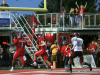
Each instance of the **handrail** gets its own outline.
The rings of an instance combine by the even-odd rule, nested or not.
[[[96,15],[95,13],[84,13],[85,16],[85,18],[83,19],[83,17],[82,17],[82,25],[81,25],[81,28],[79,26],[73,27],[70,26],[70,22],[71,22],[70,17],[71,14],[70,13],[44,13],[44,14],[36,14],[39,17],[39,20],[40,20],[41,24],[40,23],[38,27],[41,28],[41,27],[43,28],[49,26],[51,27],[51,31],[53,29],[53,25],[57,25],[55,27],[61,27],[61,24],[60,23],[61,23],[61,20],[60,20],[61,16],[60,15],[63,14],[62,19],[63,19],[63,27],[62,28],[63,28],[63,32],[65,28],[76,28],[79,27],[80,29],[84,29],[84,28],[90,27],[91,28],[91,27],[95,27],[95,26],[98,27],[100,23],[99,23],[99,21],[98,21],[98,15],[100,17],[100,14],[97,13]],[[47,18],[50,18],[51,22],[47,22]],[[53,24],[53,22],[54,20],[53,19],[54,16],[56,20],[55,20],[55,23]],[[44,16],[46,16],[46,20],[45,19],[44,20],[43,19],[41,20],[41,16],[42,18],[45,18]],[[78,18],[78,23],[79,23],[79,18]],[[75,20],[75,16],[74,16],[74,20]],[[79,13],[77,13],[77,16]],[[75,26],[74,23],[73,26]],[[84,19],[84,22],[83,22]],[[47,25],[50,24],[50,25]],[[66,15],[64,16],[64,15]],[[66,19],[68,19],[66,20]],[[49,23],[47,24],[47,23]],[[76,14],[76,13],[75,14]],[[75,22],[74,22],[75,23]],[[79,24],[78,25],[79,25]]]
[[[32,35],[29,30],[28,30],[26,26],[24,26],[27,30],[30,35],[32,36]],[[25,25],[26,25],[20,17],[19,15],[19,17],[23,23]],[[35,39],[33,39],[36,44],[37,46],[37,41],[36,43]],[[31,27],[30,29],[32,30]],[[30,28],[30,25],[29,26]],[[36,36],[36,35],[35,34],[35,36]]]
[[[13,15],[16,20],[22,29],[22,30],[24,30],[23,28],[15,16]],[[34,45],[26,33],[24,32],[26,34],[29,40],[29,39],[33,47]],[[36,51],[37,51],[36,47],[34,47]],[[15,23],[15,24],[17,24]],[[12,18],[12,17],[11,17]],[[12,19],[13,20],[13,19]]]

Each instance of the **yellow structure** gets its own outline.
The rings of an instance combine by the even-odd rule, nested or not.
[[[19,7],[0,7],[0,10],[7,10],[20,11],[33,11],[42,12],[46,12],[47,10],[47,9],[46,5],[47,7],[46,0],[44,0],[44,8],[31,8]]]

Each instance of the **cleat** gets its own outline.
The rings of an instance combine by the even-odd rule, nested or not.
[[[65,70],[65,72],[69,72],[72,73],[72,70],[68,69],[70,70]]]
[[[34,64],[29,64],[32,66],[37,66],[37,63],[32,63]]]
[[[55,69],[53,68],[55,67],[51,66],[51,70]]]
[[[90,71],[92,71],[92,68],[90,63],[89,66]]]

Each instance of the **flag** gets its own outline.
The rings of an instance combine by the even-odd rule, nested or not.
[[[34,14],[33,15],[33,28],[36,28],[37,27],[39,23],[36,18]]]
[[[39,23],[36,18],[34,14],[33,15],[33,22],[32,33],[32,34],[35,39],[35,35],[34,32],[35,34],[35,29],[38,25]]]

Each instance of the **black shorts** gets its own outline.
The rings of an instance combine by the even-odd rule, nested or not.
[[[71,55],[70,57],[73,61],[73,57],[74,58],[78,56],[80,57],[80,63],[84,62],[83,61],[83,52],[81,51],[74,51]]]

